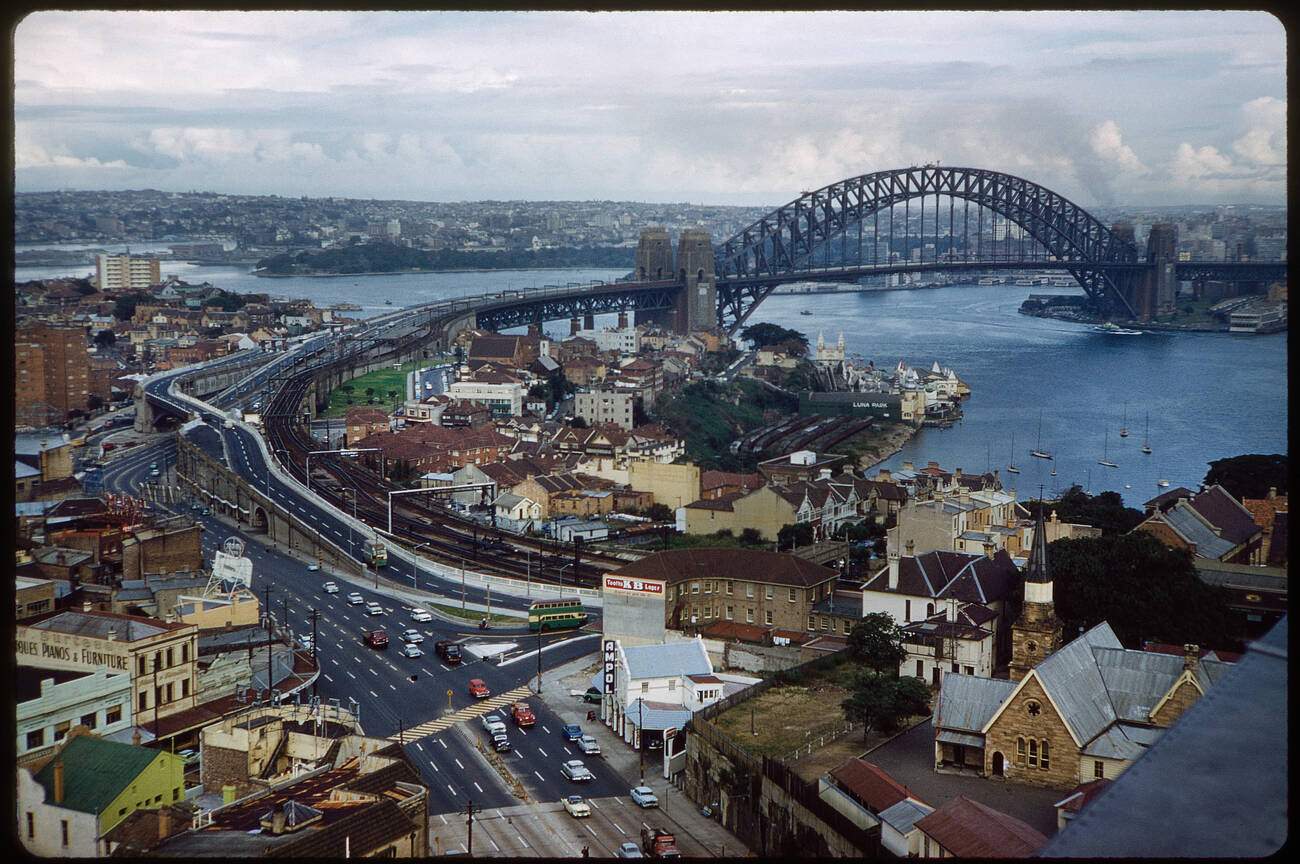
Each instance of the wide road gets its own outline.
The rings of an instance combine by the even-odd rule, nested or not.
[[[522,627],[481,630],[449,621],[413,622],[409,610],[374,588],[371,580],[309,571],[307,562],[267,543],[267,537],[251,534],[183,503],[159,508],[190,514],[204,527],[203,545],[206,559],[231,535],[243,539],[254,568],[253,588],[261,601],[269,587],[269,609],[278,620],[286,618],[294,634],[311,634],[311,609],[319,610],[316,647],[321,671],[316,690],[321,698],[357,703],[365,733],[386,738],[405,730],[405,748],[430,790],[430,812],[452,812],[470,801],[494,808],[520,803],[472,742],[484,739],[479,717],[488,712],[507,714],[509,703],[520,697],[529,702],[537,718],[535,726],[522,730],[506,717],[513,750],[503,755],[510,772],[523,784],[531,800],[556,801],[568,793],[599,797],[627,794],[628,783],[598,757],[585,757],[561,737],[561,720],[529,690],[537,674],[538,638]],[[161,474],[174,462],[174,441],[166,438],[112,462],[105,470],[105,488],[111,491],[139,494],[143,483],[170,484],[170,472],[154,479],[150,465],[157,463]],[[595,632],[577,631],[541,637],[543,671],[597,652],[599,638]],[[432,645],[442,638],[461,644],[466,662],[450,669],[438,660]],[[399,634],[411,626],[424,635],[424,657],[403,657]],[[596,778],[582,783],[566,780],[559,769],[564,760],[581,758]],[[366,630],[384,628],[391,639],[387,650],[372,650],[361,640]],[[383,616],[367,616],[364,605],[350,605],[346,596],[354,592],[383,606]],[[468,681],[481,678],[493,696],[480,702],[468,693]],[[326,593],[321,586],[332,579],[341,587],[337,594]]]

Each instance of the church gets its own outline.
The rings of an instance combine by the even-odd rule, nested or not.
[[[1185,645],[1181,656],[1125,648],[1104,621],[1062,646],[1062,625],[1055,613],[1045,531],[1040,513],[1025,579],[1023,611],[1012,626],[1010,680],[966,675],[944,675],[933,718],[935,771],[963,773],[1064,790],[1095,779],[1115,779],[1144,752],[1231,667],[1212,652],[1202,655],[1197,645]]]

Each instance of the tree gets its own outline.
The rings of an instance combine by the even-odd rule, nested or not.
[[[865,616],[853,626],[848,639],[850,656],[871,670],[882,673],[891,671],[895,674],[906,657],[901,629],[890,614],[885,612],[875,612]]]
[[[813,544],[813,529],[811,523],[799,523],[799,524],[783,526],[778,533],[778,548],[783,551],[799,546],[807,546]]]
[[[114,331],[110,329],[102,329],[97,332],[93,340],[95,345],[101,348],[110,348],[114,346],[116,342],[116,336]]]
[[[375,391],[375,387],[366,387],[364,391],[367,398],[367,403],[372,402]]]
[[[1276,488],[1278,495],[1287,495],[1288,456],[1283,454],[1264,455],[1260,454],[1249,454],[1212,461],[1204,480],[1206,486],[1220,484],[1235,498],[1265,498],[1270,488]]]
[[[1053,510],[1061,522],[1084,524],[1100,528],[1104,535],[1126,534],[1146,518],[1141,511],[1124,506],[1120,493],[1109,491],[1100,492],[1095,496],[1088,495],[1078,485],[1074,485],[1055,502],[1032,500],[1024,502],[1032,515],[1036,517],[1041,509],[1044,520],[1049,519]]]
[[[765,542],[759,530],[754,528],[744,528],[739,536],[739,540],[742,545],[753,546],[763,545]]]
[[[1239,646],[1240,626],[1228,607],[1227,589],[1207,584],[1197,576],[1189,551],[1168,548],[1146,531],[1126,535],[1055,541],[1047,549],[1053,579],[1055,608],[1067,638],[1106,620],[1122,643],[1136,648],[1144,638],[1174,644],[1192,643],[1207,647],[1233,650]]]
[[[754,348],[774,347],[780,346],[788,352],[800,356],[806,353],[808,346],[808,339],[803,333],[766,322],[745,327],[741,334],[742,338],[750,342]]]
[[[113,312],[114,317],[120,320],[130,320],[134,315],[138,304],[150,300],[149,295],[139,292],[123,295],[116,300]]]
[[[643,514],[655,522],[671,522],[674,518],[674,513],[668,506],[661,503],[655,503],[643,511]]]
[[[842,700],[841,707],[847,719],[863,722],[863,740],[866,741],[872,728],[886,733],[897,729],[906,718],[929,713],[930,691],[922,680],[909,676],[899,678],[895,669],[893,674],[864,670],[859,672],[853,682],[850,696]]]

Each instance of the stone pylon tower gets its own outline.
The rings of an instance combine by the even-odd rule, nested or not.
[[[1032,550],[1025,577],[1023,610],[1011,630],[1012,652],[1010,667],[1010,680],[1018,681],[1047,656],[1060,647],[1062,636],[1062,625],[1055,613],[1052,580],[1048,564],[1046,532],[1041,507],[1035,524]]]
[[[650,281],[671,280],[676,278],[676,272],[674,268],[673,249],[668,231],[662,227],[652,226],[642,230],[635,257],[635,274],[638,281]],[[653,325],[666,330],[675,330],[675,311],[671,309],[637,311],[634,323]]]
[[[684,283],[684,293],[679,308],[679,332],[689,332],[693,330],[717,327],[716,280],[714,262],[714,253],[709,232],[699,229],[683,229],[678,240],[676,262],[678,278]]]

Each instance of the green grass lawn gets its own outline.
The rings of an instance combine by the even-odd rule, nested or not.
[[[462,609],[457,606],[448,606],[443,604],[427,603],[428,606],[442,614],[456,618],[477,623],[483,616],[482,612],[471,609]],[[505,623],[517,626],[527,617],[503,615],[493,612],[490,617],[491,623]]]
[[[353,379],[331,392],[328,408],[318,416],[325,418],[344,417],[348,407],[370,405],[390,410],[395,402],[399,403],[405,401],[407,373],[445,362],[453,358],[431,358],[403,364],[400,369],[379,369]],[[373,401],[368,402],[366,388],[373,388]],[[389,396],[389,390],[396,392],[396,397]],[[346,389],[352,387],[351,393]]]

